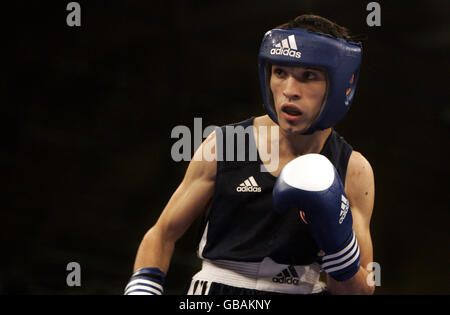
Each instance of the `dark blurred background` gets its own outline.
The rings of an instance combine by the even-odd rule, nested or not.
[[[2,200],[1,226],[0,294],[121,294],[132,270],[137,248],[145,232],[152,226],[184,175],[187,162],[173,162],[170,153],[175,140],[170,135],[174,126],[183,125],[193,128],[194,116],[203,118],[203,126],[225,124],[264,114],[259,87],[256,56],[264,32],[303,13],[319,14],[349,28],[355,33],[367,35],[360,78],[352,110],[335,128],[372,163],[376,182],[376,200],[372,223],[374,258],[381,266],[381,284],[376,294],[450,294],[449,199],[449,165],[450,95],[448,86],[450,69],[450,2],[438,0],[418,1],[381,1],[381,27],[369,27],[366,23],[368,1],[289,0],[271,1],[118,1],[81,1],[81,27],[68,27],[66,23],[68,1],[22,1],[2,6],[2,26],[1,127]],[[167,281],[166,293],[180,294],[200,264],[195,253],[198,221],[177,244]],[[81,287],[68,287],[66,265],[73,260],[81,265]]]

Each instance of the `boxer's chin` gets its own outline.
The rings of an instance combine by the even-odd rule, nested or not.
[[[281,122],[280,120],[280,127],[283,132],[287,135],[301,135],[305,133],[311,125],[310,123],[300,122],[302,123],[294,123],[282,120]]]

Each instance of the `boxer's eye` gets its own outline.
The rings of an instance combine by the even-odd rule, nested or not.
[[[305,71],[303,74],[303,78],[306,80],[313,80],[317,79],[317,76],[315,72],[311,71]]]
[[[285,75],[285,71],[283,69],[279,68],[274,68],[273,72],[276,76],[281,77],[283,77]]]

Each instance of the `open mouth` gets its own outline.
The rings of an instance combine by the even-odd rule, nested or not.
[[[283,106],[282,104],[281,110],[284,114],[287,119],[296,119],[302,116],[302,111],[292,104],[284,104]]]

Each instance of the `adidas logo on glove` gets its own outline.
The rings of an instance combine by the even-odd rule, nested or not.
[[[274,45],[275,48],[270,49],[270,54],[273,55],[281,55],[288,56],[296,58],[301,58],[301,52],[297,51],[297,46],[294,35],[290,35],[287,39],[282,40],[281,43],[278,43]]]
[[[236,191],[239,192],[261,192],[261,187],[259,187],[255,180],[253,176],[251,176],[248,178],[236,188]]]
[[[341,195],[341,208],[340,215],[339,224],[342,224],[346,216],[349,209],[349,202],[347,198],[343,195]]]

